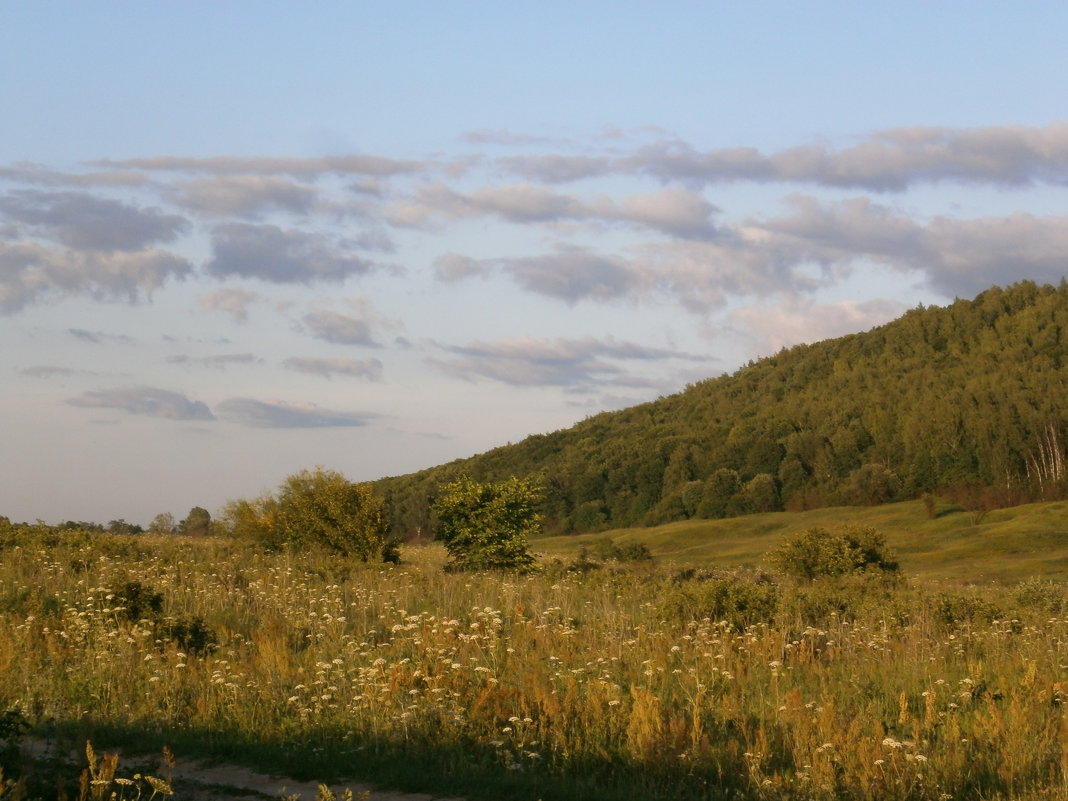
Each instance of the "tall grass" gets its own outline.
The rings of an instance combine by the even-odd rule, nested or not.
[[[0,554],[0,708],[20,707],[40,736],[153,749],[167,743],[178,754],[225,756],[326,779],[348,776],[472,796],[556,799],[873,799],[1068,798],[1068,729],[1062,703],[1068,692],[1068,630],[1063,586],[1051,580],[981,591],[949,585],[901,585],[866,576],[803,585],[727,572],[678,574],[646,563],[570,571],[558,563],[529,576],[444,573],[444,552],[434,547],[407,550],[400,566],[366,566],[317,554],[264,555],[229,541],[71,535],[7,545]],[[158,610],[142,603],[131,615],[131,583],[162,598]]]

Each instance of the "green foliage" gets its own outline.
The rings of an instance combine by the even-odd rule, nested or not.
[[[224,518],[234,536],[252,539],[271,549],[286,547],[299,548],[318,546],[365,561],[397,561],[397,547],[390,534],[385,502],[374,494],[369,485],[350,483],[339,472],[317,469],[313,471],[304,470],[290,476],[281,484],[276,494],[269,494],[253,501],[241,500],[230,503],[224,511]]]
[[[134,622],[144,619],[152,619],[158,617],[162,611],[164,599],[162,594],[138,581],[130,581],[111,591],[122,608],[122,616],[127,620]]]
[[[178,528],[179,532],[186,535],[199,536],[204,536],[211,533],[211,529],[212,519],[210,513],[202,507],[197,506],[192,508],[185,519],[180,523]]]
[[[1023,282],[942,307],[920,307],[875,330],[790,349],[654,402],[588,418],[569,429],[535,436],[463,461],[379,482],[376,486],[391,500],[398,534],[428,528],[430,499],[438,486],[464,473],[479,481],[498,481],[509,475],[543,475],[550,495],[545,505],[547,531],[560,532],[621,528],[685,519],[735,516],[771,509],[812,509],[827,503],[876,504],[973,482],[984,487],[1010,487],[1014,501],[1068,496],[1068,416],[1062,384],[1068,353],[1068,283],[1057,287]]]
[[[680,581],[678,586],[668,594],[663,605],[664,614],[671,619],[686,621],[708,619],[714,622],[726,622],[734,629],[740,631],[758,623],[768,623],[773,620],[778,609],[780,593],[779,588],[766,577],[750,577],[735,575],[696,575]]]
[[[963,624],[981,624],[986,625],[1003,616],[1003,612],[1000,606],[988,598],[978,595],[968,595],[949,593],[940,593],[935,600],[935,618],[947,627],[959,626]]]
[[[443,542],[451,558],[451,568],[462,570],[507,569],[527,569],[533,565],[534,559],[527,549],[529,538],[539,532],[541,516],[537,509],[542,490],[531,481],[513,477],[500,483],[481,483],[465,477],[444,486],[434,506],[437,522],[437,538]]]
[[[1068,605],[1068,593],[1066,593],[1066,585],[1062,582],[1032,577],[1021,582],[1016,586],[1015,595],[1016,602],[1023,608],[1037,610],[1051,614],[1060,614]]]
[[[798,579],[809,581],[823,577],[844,575],[871,569],[893,573],[899,572],[899,566],[886,546],[884,537],[871,528],[850,528],[838,533],[830,533],[820,528],[813,528],[786,540],[781,546],[765,555],[766,559],[784,573]]]

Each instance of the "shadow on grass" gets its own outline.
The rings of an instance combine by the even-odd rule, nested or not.
[[[323,728],[296,741],[270,737],[254,740],[226,731],[195,729],[151,730],[88,719],[52,724],[47,732],[31,732],[32,739],[47,746],[31,763],[17,766],[16,772],[26,778],[30,798],[79,798],[79,776],[85,767],[85,743],[90,740],[97,753],[120,751],[124,770],[155,773],[165,746],[181,760],[196,760],[237,765],[285,779],[333,784],[369,783],[385,790],[430,794],[436,797],[462,797],[476,801],[537,801],[631,801],[635,799],[722,799],[725,789],[718,778],[680,769],[659,770],[610,757],[569,764],[563,771],[553,774],[533,763],[519,767],[494,747],[479,743],[466,744],[373,740],[357,741],[340,731]]]

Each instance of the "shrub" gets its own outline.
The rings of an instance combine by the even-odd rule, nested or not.
[[[1015,600],[1021,606],[1028,609],[1033,609],[1052,614],[1060,613],[1065,607],[1065,585],[1061,582],[1033,577],[1019,583],[1015,589]]]
[[[283,482],[276,495],[268,495],[253,501],[241,500],[230,503],[224,511],[224,517],[233,535],[251,538],[272,549],[316,545],[365,561],[398,561],[398,548],[390,534],[385,502],[373,494],[369,485],[351,483],[339,472],[317,469],[293,474]]]
[[[627,543],[620,545],[616,543],[610,538],[603,538],[593,543],[592,551],[594,556],[603,561],[616,561],[620,562],[637,561],[647,561],[652,559],[652,554],[644,543]]]
[[[994,620],[1002,617],[1003,613],[1000,607],[988,599],[976,596],[969,596],[946,593],[941,593],[935,601],[935,615],[937,620],[947,626],[954,626],[960,624],[989,624]]]
[[[789,539],[777,549],[766,554],[765,558],[783,572],[796,578],[806,581],[828,576],[838,576],[865,570],[878,570],[896,574],[899,570],[898,564],[893,558],[893,554],[886,546],[884,537],[871,528],[848,528],[839,533],[831,533],[817,527]]]
[[[757,623],[769,623],[774,619],[779,603],[779,588],[765,576],[751,579],[734,576],[718,576],[684,580],[668,596],[664,603],[664,611],[667,616],[683,620],[701,620],[707,618],[716,622],[725,621],[739,631]]]
[[[542,492],[531,480],[522,480],[515,477],[500,483],[480,483],[465,477],[443,487],[433,507],[437,520],[437,538],[443,542],[451,557],[450,569],[470,570],[493,569],[527,569],[533,565],[534,559],[527,549],[528,538],[539,531],[541,517],[536,508]]]

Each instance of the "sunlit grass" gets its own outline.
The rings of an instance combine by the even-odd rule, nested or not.
[[[620,543],[643,542],[660,560],[691,567],[761,565],[763,554],[775,547],[784,536],[813,527],[834,531],[848,525],[872,527],[885,535],[889,545],[898,553],[904,573],[915,576],[966,581],[1018,581],[1033,575],[1061,575],[1068,564],[1068,502],[1042,503],[990,511],[976,524],[971,514],[944,500],[938,503],[938,516],[931,520],[920,500],[872,507],[825,508],[804,512],[760,514],[721,520],[691,520],[647,528],[610,530],[602,533],[537,539],[533,547],[548,556],[569,559],[577,555],[580,548],[607,536]]]
[[[102,749],[115,739],[153,749],[167,742],[182,754],[222,755],[327,778],[346,776],[484,797],[541,798],[940,799],[1066,797],[1063,697],[1068,689],[1068,623],[1064,585],[1048,581],[1017,587],[961,588],[941,561],[901,547],[947,536],[951,514],[928,522],[918,505],[858,511],[859,521],[883,529],[909,574],[926,558],[936,580],[895,584],[870,575],[805,585],[734,571],[681,573],[677,565],[637,563],[567,570],[570,556],[531,575],[445,573],[445,552],[436,546],[405,550],[401,565],[365,565],[320,554],[262,554],[230,541],[71,535],[50,543],[30,541],[0,551],[0,708],[20,707],[42,736],[90,739]],[[753,542],[714,523],[725,544],[716,557],[688,563],[752,562],[782,540],[775,516],[759,516],[744,524]],[[1003,554],[1006,526],[1039,532],[1059,511],[1037,507],[1014,515],[991,513],[967,553]],[[642,539],[663,556],[696,550],[701,526],[674,525],[650,532]],[[135,613],[118,590],[132,582],[163,596],[160,610]],[[829,511],[793,518],[790,532],[814,525],[836,526]],[[882,525],[894,516],[931,530],[914,534]],[[718,591],[763,580],[761,593]]]

